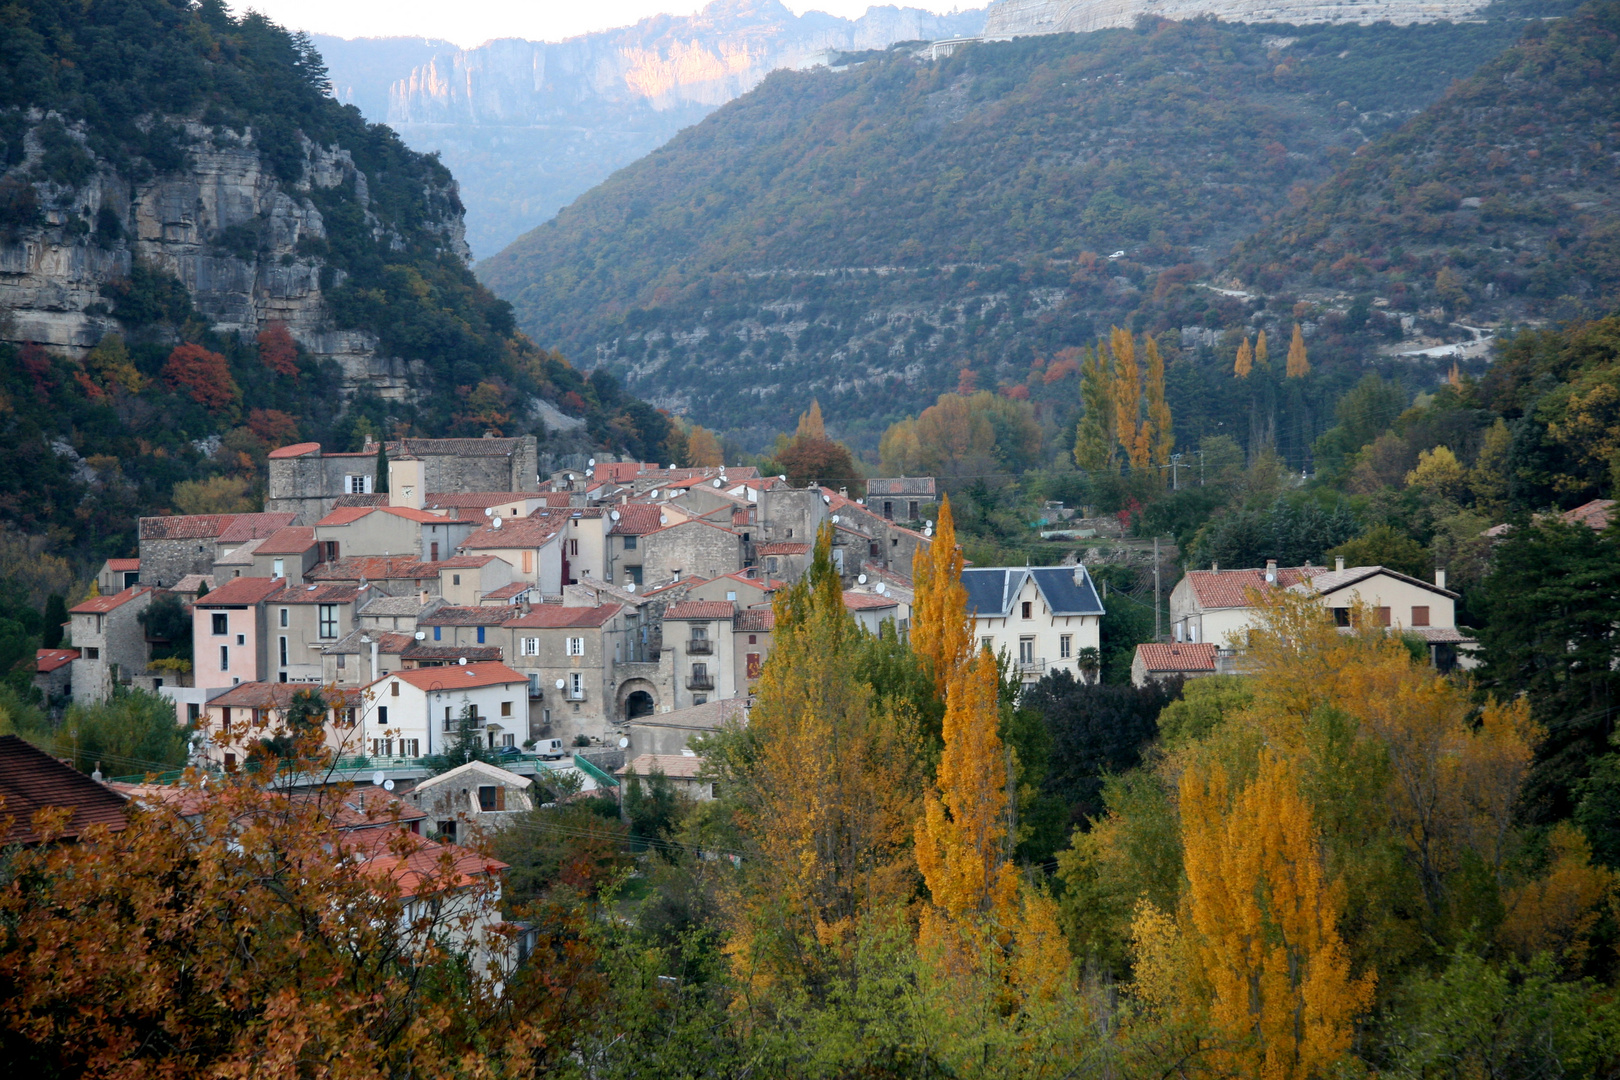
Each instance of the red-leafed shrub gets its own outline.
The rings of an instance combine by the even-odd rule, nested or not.
[[[277,322],[271,324],[257,335],[260,361],[267,367],[279,374],[296,378],[299,374],[296,343],[284,324]]]
[[[225,357],[195,344],[187,343],[176,347],[171,353],[162,370],[163,382],[172,389],[184,391],[196,402],[212,410],[226,409],[234,403],[239,395],[239,389],[232,378]]]
[[[272,449],[296,442],[298,435],[298,426],[296,418],[286,412],[278,410],[253,409],[249,415],[248,428]]]

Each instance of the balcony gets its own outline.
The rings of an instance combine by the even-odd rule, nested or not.
[[[685,685],[688,690],[697,691],[712,691],[715,687],[714,677],[710,675],[693,675],[686,678]]]
[[[691,639],[686,644],[686,652],[690,655],[712,655],[713,651],[713,643],[707,639]]]
[[[1038,677],[1046,670],[1047,662],[1044,658],[1026,658],[1017,661],[1018,672],[1022,675]]]

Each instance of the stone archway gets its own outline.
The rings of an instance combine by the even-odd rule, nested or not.
[[[617,704],[615,715],[622,724],[645,716],[654,715],[658,710],[659,700],[656,685],[645,679],[636,678],[628,680],[620,686],[616,694]]]

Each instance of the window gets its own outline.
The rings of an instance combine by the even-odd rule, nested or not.
[[[585,650],[584,644],[586,640],[582,637],[569,637],[567,640],[567,656],[584,656]]]
[[[1021,605],[1021,617],[1024,619],[1032,619],[1032,602],[1025,601]]]
[[[223,672],[229,670],[229,647],[221,644],[220,648],[220,670]]]
[[[502,736],[502,745],[505,747],[515,747],[515,734],[508,733]]]
[[[528,694],[531,699],[538,699],[542,697],[542,690],[540,684],[540,678],[538,673],[530,673],[528,677]]]
[[[476,630],[476,639],[479,644],[484,644],[486,641],[486,627],[482,626],[478,626]]]
[[[882,511],[884,519],[893,519],[893,502],[885,500],[882,505]]]
[[[400,748],[401,756],[411,758],[416,758],[420,756],[419,745],[419,739],[400,739]]]
[[[437,830],[441,837],[449,842],[454,843],[456,839],[456,822],[453,820],[442,820],[437,823]]]
[[[568,542],[568,555],[573,558],[578,558],[578,539],[570,539]],[[575,525],[577,528],[577,521]]]
[[[510,701],[502,701],[500,708],[500,715],[503,717],[511,717],[513,714],[513,703]]]
[[[1072,656],[1072,635],[1060,635],[1060,658],[1067,659]]]
[[[520,639],[520,654],[527,657],[539,655],[539,637],[526,637]]]
[[[288,639],[284,635],[278,638],[279,652],[279,664],[284,667],[288,665]]]
[[[438,642],[442,637],[442,628],[437,625],[433,627],[433,639]]]
[[[289,609],[284,607],[279,609],[279,626],[285,628],[290,626],[290,616]]]
[[[735,602],[737,598],[737,593],[734,591],[727,591],[726,596],[726,600],[730,602]]]
[[[227,772],[234,773],[237,768],[237,758],[235,754],[227,752],[224,756],[224,767]]]
[[[452,707],[446,705],[444,709],[443,726],[445,732],[455,731],[456,723],[452,715]]]
[[[439,543],[435,541],[430,544],[430,561],[435,562],[439,561]]]
[[[638,586],[642,584],[643,580],[643,567],[639,565],[629,566],[624,567],[626,578],[633,584]]]
[[[751,652],[746,654],[745,663],[746,677],[751,680],[760,678],[762,669],[761,654]]]
[[[521,553],[522,573],[529,574],[533,572],[533,558],[534,552],[531,550],[525,550]]]
[[[336,656],[336,665],[337,669],[342,670],[346,668],[346,655],[342,653],[338,653]]]
[[[693,698],[693,705],[699,705],[706,704],[708,699],[706,695],[702,694],[696,694]]]
[[[123,584],[125,589],[135,586],[139,581],[139,571],[130,572],[126,571],[123,575]]]
[[[1350,610],[1345,607],[1336,607],[1332,609],[1335,625],[1339,627],[1348,627],[1351,625],[1350,616]]]
[[[1428,627],[1430,624],[1430,608],[1427,606],[1413,606],[1411,610],[1411,620],[1410,625],[1414,627]]]
[[[569,677],[569,695],[571,700],[583,700],[585,696],[584,675],[580,672],[572,672]]]
[[[400,696],[399,684],[397,681],[390,684],[390,696],[396,697]]]
[[[223,613],[216,613],[211,616],[212,634],[222,636],[228,634],[228,615]]]
[[[638,539],[635,535],[626,535],[623,539],[624,541],[623,546],[624,550],[636,550]]]
[[[748,634],[748,644],[752,645],[757,643],[757,635],[753,634]]]
[[[980,646],[982,651],[987,651],[994,652],[994,647],[993,638],[989,636],[984,636],[980,638]]]
[[[917,520],[919,516],[919,504],[915,500],[908,503],[909,509],[909,520]]]
[[[1019,639],[1019,663],[1025,665],[1030,665],[1034,663],[1034,639],[1030,637],[1025,637]]]
[[[481,785],[478,789],[478,796],[479,808],[481,812],[488,812],[503,808],[504,801],[501,797],[504,793],[503,789],[495,785]]]
[[[229,735],[231,728],[231,707],[222,707],[221,712],[221,729],[223,733]]]
[[[347,490],[349,494],[370,494],[373,490],[373,476],[351,474],[346,477],[347,481]]]
[[[691,640],[695,642],[698,641],[705,641],[707,638],[707,627],[695,626],[691,630]],[[734,593],[730,595],[734,598]]]
[[[285,578],[285,563],[284,559],[273,559],[272,574],[272,578]]]
[[[388,706],[382,706],[378,708],[378,721],[379,725],[387,726],[388,721]]]
[[[239,634],[236,635],[236,645],[242,646],[246,644],[245,634]]]
[[[459,574],[452,574],[452,584],[458,587],[461,583],[461,579]]]
[[[1379,607],[1375,609],[1377,624],[1382,627],[1389,627],[1391,624],[1391,611],[1389,607]]]
[[[99,647],[84,647],[84,658],[94,660],[99,658]]]
[[[323,604],[318,606],[319,636],[323,639],[331,639],[338,637],[338,623],[337,604]]]

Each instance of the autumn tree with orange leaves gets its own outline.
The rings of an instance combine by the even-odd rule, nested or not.
[[[913,558],[915,593],[910,634],[912,649],[921,659],[934,680],[938,696],[945,700],[951,680],[958,668],[968,660],[972,643],[971,629],[966,619],[966,591],[961,581],[964,558],[958,546],[950,501],[948,495],[942,499],[933,541]]]
[[[212,411],[222,411],[232,408],[240,396],[240,391],[231,374],[225,357],[195,344],[185,343],[173,349],[162,369],[162,379],[169,388],[184,392],[194,401]]]

